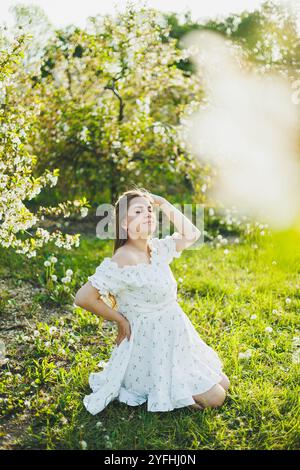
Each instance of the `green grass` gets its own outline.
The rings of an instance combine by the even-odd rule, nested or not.
[[[43,261],[50,253],[58,256],[57,273],[62,276],[65,268],[74,270],[73,292],[82,285],[104,256],[111,256],[112,244],[85,236],[79,248],[71,252],[45,248],[39,257],[23,263],[20,257],[2,249],[1,278],[13,288],[40,286],[41,292],[31,299],[34,304],[29,321],[33,328],[25,330],[26,339],[22,339],[24,332],[16,331],[12,340],[6,344],[8,362],[2,366],[1,395],[4,400],[2,424],[3,449],[80,449],[80,441],[86,441],[88,449],[284,449],[299,449],[299,358],[292,338],[299,337],[300,292],[300,234],[292,231],[262,238],[255,249],[252,242],[215,248],[205,245],[200,250],[187,250],[171,264],[178,283],[179,303],[194,325],[200,336],[215,349],[224,363],[224,370],[231,382],[229,391],[222,407],[200,411],[183,408],[167,412],[148,413],[146,403],[137,407],[131,407],[115,400],[96,416],[89,415],[82,403],[84,395],[91,392],[88,382],[89,372],[100,370],[96,364],[101,360],[107,360],[114,345],[116,329],[115,325],[79,308],[72,307],[72,302],[61,305],[51,301],[48,292],[43,290]],[[2,285],[1,317],[4,322],[9,319],[11,305],[7,291]],[[34,321],[36,301],[40,303],[44,312],[39,320]],[[248,359],[238,356],[249,349],[253,352]],[[24,307],[21,303],[13,306],[21,314]],[[47,308],[54,310],[55,315],[47,319]],[[58,329],[52,335],[48,329],[54,325]],[[40,336],[34,336],[33,330],[38,330]],[[271,332],[266,332],[265,327],[273,327]],[[230,251],[224,255],[225,247]]]

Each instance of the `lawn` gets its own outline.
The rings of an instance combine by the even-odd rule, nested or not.
[[[200,411],[184,408],[166,412],[148,413],[146,403],[137,407],[131,407],[115,400],[96,416],[90,415],[83,406],[83,396],[91,392],[88,382],[89,372],[100,370],[98,362],[109,358],[116,335],[116,325],[73,305],[72,297],[49,292],[46,288],[44,260],[53,254],[58,260],[55,273],[61,278],[67,268],[74,271],[69,293],[74,294],[105,256],[111,256],[112,244],[88,235],[82,237],[80,247],[70,252],[61,251],[52,246],[43,249],[38,258],[27,260],[9,250],[0,249],[1,261],[0,310],[1,340],[5,343],[6,355],[1,364],[1,402],[2,406],[1,449],[82,449],[147,449],[194,449],[300,449],[299,420],[299,354],[300,270],[300,234],[290,231],[279,235],[269,234],[255,242],[251,240],[214,247],[207,243],[198,250],[187,250],[171,264],[178,286],[179,303],[203,339],[215,349],[224,363],[224,370],[232,383],[222,407]]]

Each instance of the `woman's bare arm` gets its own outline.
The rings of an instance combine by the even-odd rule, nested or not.
[[[196,240],[200,238],[201,232],[184,214],[164,198],[160,196],[152,195],[156,204],[158,204],[161,210],[166,214],[168,218],[174,225],[176,229],[181,236],[180,238],[176,238],[176,250],[181,251],[195,243]]]
[[[105,319],[111,321],[115,321],[118,323],[124,321],[124,317],[122,314],[111,308],[101,299],[98,290],[88,281],[76,293],[74,301],[75,305],[79,306],[92,313],[98,316],[101,316]]]

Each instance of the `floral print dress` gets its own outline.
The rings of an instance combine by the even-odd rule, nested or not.
[[[109,257],[105,258],[88,279],[104,298],[111,292],[117,301],[116,309],[128,319],[131,329],[130,339],[124,338],[119,345],[115,345],[108,361],[100,372],[91,372],[88,380],[93,393],[84,396],[83,402],[86,409],[93,415],[104,409],[112,400],[116,399],[131,406],[139,405],[147,401],[147,410],[152,412],[167,411],[194,404],[193,395],[204,393],[224,378],[220,374],[224,365],[216,352],[203,341],[187,316],[177,302],[177,284],[169,265],[174,258],[179,258],[182,252],[177,252],[175,238],[178,232],[161,239],[153,238],[148,241],[151,251],[151,264],[142,263],[120,267]]]

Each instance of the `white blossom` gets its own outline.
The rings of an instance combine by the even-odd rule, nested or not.
[[[88,213],[88,208],[84,207],[80,209],[81,215],[82,218],[86,217]]]
[[[79,443],[81,447],[83,450],[87,449],[87,445],[86,441],[82,440],[79,442]]]

